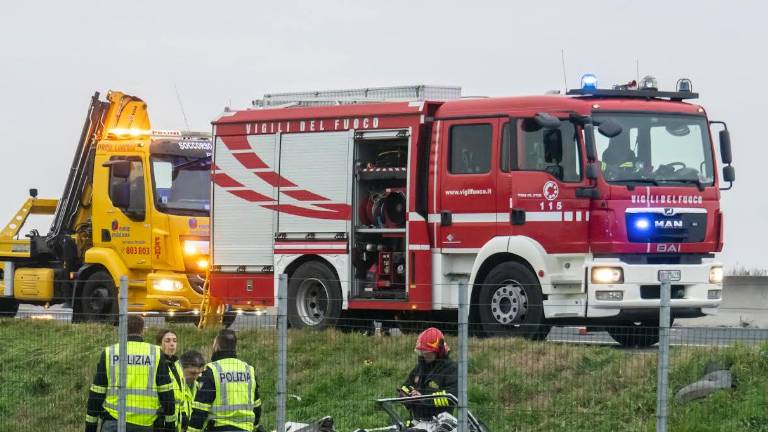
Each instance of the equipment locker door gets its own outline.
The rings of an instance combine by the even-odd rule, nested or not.
[[[278,212],[278,231],[281,235],[300,234],[349,234],[351,213],[351,180],[353,131],[331,132],[286,134],[281,135],[279,173],[273,180],[273,184],[279,187],[279,202],[276,208]]]
[[[503,139],[501,149],[502,161],[498,179],[500,195],[497,211],[501,214],[506,213],[508,223],[500,224],[498,234],[527,236],[542,244],[548,253],[575,253],[588,251],[588,241],[589,199],[576,196],[578,189],[587,187],[589,182],[583,174],[584,165],[580,134],[580,129],[566,119],[562,120],[559,129],[544,129],[536,125],[532,118],[521,117],[505,123],[502,128],[505,132],[511,125],[513,133]],[[562,154],[558,155],[553,150],[552,142],[560,135],[562,142]]]
[[[276,211],[272,208],[277,202],[276,185],[271,181],[277,168],[276,157],[278,135],[220,136],[216,138],[214,159],[213,186],[213,211],[212,215],[213,265],[230,271],[238,267],[245,267],[252,271],[273,265],[273,245],[276,228]]]
[[[440,161],[439,213],[433,217],[440,227],[436,245],[443,249],[478,249],[495,235],[497,222],[496,199],[497,141],[499,125],[499,119],[464,119],[446,121],[440,134],[446,138],[440,150]]]

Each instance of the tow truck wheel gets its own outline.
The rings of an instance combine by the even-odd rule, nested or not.
[[[310,261],[301,265],[290,277],[288,288],[288,319],[292,328],[304,328],[323,329],[336,324],[341,314],[342,302],[342,296],[339,282],[333,271],[325,264],[315,261]]]
[[[544,323],[543,298],[539,281],[535,274],[523,264],[517,262],[509,261],[497,265],[486,277],[480,287],[479,302],[476,306],[482,332],[486,336],[521,336],[535,340],[545,339],[552,327]]]
[[[12,298],[0,298],[0,318],[13,318],[17,314],[19,307],[19,303],[16,299]]]
[[[80,310],[83,321],[112,322],[116,322],[118,309],[117,300],[117,291],[112,277],[106,272],[102,271],[94,272],[86,281],[79,297],[80,305]]]
[[[649,347],[655,344],[659,341],[659,322],[627,322],[620,325],[606,328],[610,336],[618,343],[624,347],[628,348],[633,347],[642,348]]]

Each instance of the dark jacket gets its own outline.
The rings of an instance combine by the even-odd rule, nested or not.
[[[198,379],[198,389],[195,398],[195,402],[209,405],[213,403],[216,397],[216,393],[214,377],[211,369],[206,367],[204,371]],[[230,431],[234,429],[230,426],[225,426],[217,427],[213,422],[209,422],[206,427],[206,422],[209,412],[194,408],[192,414],[189,424],[189,428],[192,429],[211,431]],[[254,378],[254,400],[258,405],[253,409],[255,417],[254,424],[254,428],[259,425],[261,414],[261,408],[258,381]],[[237,358],[235,351],[220,351],[213,354],[211,361],[214,362],[226,358]]]
[[[91,418],[100,418],[106,420],[116,420],[103,407],[103,403],[106,398],[106,394],[95,392],[90,389],[88,398],[87,411],[87,415]],[[173,390],[158,393],[158,397],[162,411],[159,415],[158,422],[168,430],[175,430],[175,425],[165,425],[164,420],[165,416],[173,416],[175,412],[175,401]],[[100,387],[107,387],[109,383],[107,374],[105,349],[101,353],[93,381],[93,384]],[[156,377],[156,385],[160,386],[171,384],[171,378],[169,374],[169,368],[165,357],[161,356],[158,366],[158,371]],[[97,422],[86,421],[85,432],[97,432]],[[144,342],[142,336],[129,336],[127,340],[137,342]]]
[[[456,396],[458,392],[458,370],[456,365],[451,359],[447,358],[437,359],[431,363],[427,363],[420,357],[416,366],[410,373],[403,386],[417,390],[423,395],[429,395],[443,392]],[[447,404],[438,399],[409,404],[409,408],[414,419],[430,419],[442,412],[453,413],[453,403]]]

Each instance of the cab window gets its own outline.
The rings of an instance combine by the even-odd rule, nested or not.
[[[120,161],[130,164],[128,177],[124,177],[116,175],[115,169],[110,167],[109,178],[109,195],[110,199],[115,206],[120,208],[126,215],[135,220],[143,220],[146,211],[143,166],[141,160],[129,160],[114,158],[110,161]]]
[[[490,172],[492,143],[492,126],[489,124],[471,124],[469,125],[455,125],[450,128],[450,142],[449,149],[450,155],[448,171],[452,174],[480,174]]]
[[[533,119],[523,119],[518,122],[519,126],[517,143],[518,161],[518,169],[529,171],[543,171],[564,182],[577,182],[582,179],[581,166],[581,159],[577,134],[577,130],[573,124],[567,121],[563,121],[558,129],[546,129],[538,126]],[[551,143],[558,140],[562,140],[562,154],[553,151]]]

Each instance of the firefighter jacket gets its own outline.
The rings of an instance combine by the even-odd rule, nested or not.
[[[198,380],[197,392],[192,406],[193,410],[188,430],[189,432],[210,431],[222,431],[243,430],[249,432],[256,429],[259,423],[261,414],[261,402],[254,368],[246,363],[236,358],[236,353],[229,351],[220,351],[213,354],[212,362],[207,364],[204,371]]]
[[[129,424],[148,427],[154,425],[158,419],[167,427],[171,426],[175,429],[175,412],[172,382],[168,372],[169,368],[158,346],[143,342],[140,336],[130,336],[127,347],[126,400],[126,420]],[[98,418],[106,420],[118,420],[119,348],[119,343],[105,348],[100,357],[93,383],[90,388],[86,420],[86,432],[96,432]]]
[[[456,364],[447,357],[442,359],[437,359],[430,364],[420,358],[415,368],[411,372],[400,390],[406,394],[415,389],[423,395],[449,394],[457,396],[458,392],[458,370]],[[453,413],[453,407],[447,398],[439,397],[429,401],[415,402],[408,405],[413,419],[423,419],[428,420],[442,412]]]

